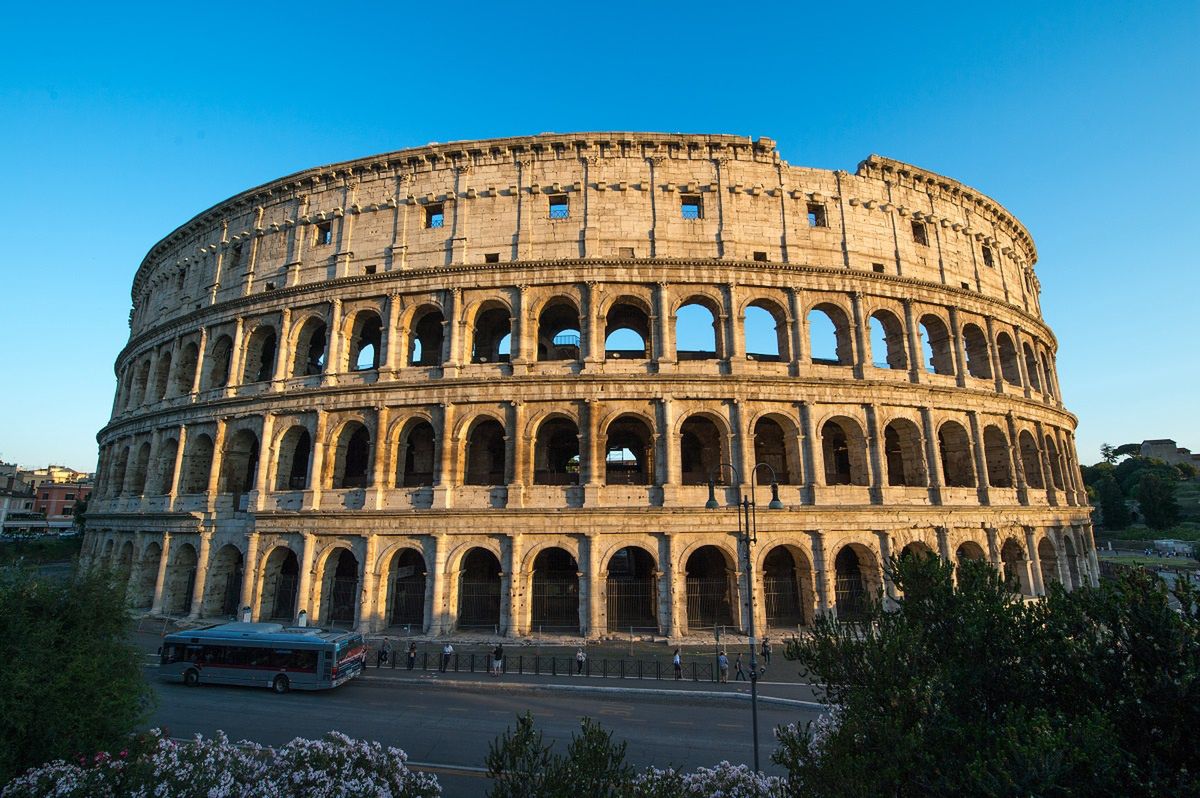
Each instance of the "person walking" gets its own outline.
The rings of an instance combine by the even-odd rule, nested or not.
[[[586,654],[584,651],[582,646],[578,647],[575,655],[576,665],[576,676],[582,675],[586,659]]]
[[[721,651],[718,658],[719,674],[719,679],[720,683],[728,683],[729,665],[729,661],[725,651]]]
[[[389,664],[392,651],[390,641],[389,639],[385,637],[377,653],[377,668],[384,664]]]
[[[498,677],[502,674],[504,654],[502,644],[497,644],[497,645],[493,652],[492,661],[492,675]]]
[[[764,636],[761,645],[761,654],[765,665],[770,665],[771,649],[771,645],[768,637]],[[764,666],[763,670],[765,670]]]
[[[747,680],[747,678],[743,665],[741,652],[738,652],[735,662],[736,673],[735,671],[735,680]]]
[[[414,668],[417,656],[417,648],[415,642],[410,642],[407,654],[407,669],[411,672]]]
[[[440,670],[441,673],[446,673],[452,657],[454,653],[454,648],[448,641],[443,648],[442,653],[442,658]]]
[[[682,663],[680,654],[680,650],[676,648],[673,655],[672,661],[674,672],[674,677],[676,681],[682,679]]]

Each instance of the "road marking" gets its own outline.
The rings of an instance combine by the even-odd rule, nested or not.
[[[722,728],[733,729],[740,729],[744,727],[739,724],[718,723],[717,726]]]
[[[478,778],[486,778],[488,773],[487,768],[468,766],[453,765],[438,763],[428,763],[409,760],[406,764],[411,769],[423,772],[438,773],[449,773]]]
[[[449,707],[447,711],[456,712],[465,712],[463,713],[470,711],[466,708],[454,707]]]

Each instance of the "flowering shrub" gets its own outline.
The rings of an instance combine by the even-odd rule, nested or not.
[[[442,793],[435,777],[408,770],[405,752],[332,732],[320,740],[295,739],[277,750],[249,742],[233,743],[221,732],[209,740],[198,735],[189,743],[179,743],[164,736],[160,730],[154,730],[137,746],[140,750],[103,753],[74,762],[54,761],[26,773],[5,786],[1,798],[169,798],[197,796],[212,798],[235,798],[265,796],[272,798],[339,798],[353,796],[376,796],[392,798],[432,798]]]
[[[702,767],[691,773],[685,773],[672,769],[649,768],[637,776],[634,782],[633,795],[637,798],[686,798],[693,796],[700,798],[782,798],[786,795],[785,784],[781,778],[757,773],[745,765],[733,765],[725,760],[711,768]]]

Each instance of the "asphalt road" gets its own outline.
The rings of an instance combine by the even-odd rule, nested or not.
[[[412,761],[437,774],[447,795],[484,795],[490,781],[471,769],[482,768],[489,744],[527,710],[531,711],[547,742],[556,741],[556,750],[563,750],[583,716],[591,716],[628,743],[628,760],[636,765],[678,766],[689,769],[726,760],[736,763],[752,763],[749,702],[692,695],[651,696],[641,693],[592,693],[476,688],[371,679],[369,674],[331,691],[278,696],[265,689],[203,685],[193,688],[162,681],[149,669],[160,700],[149,725],[165,727],[172,736],[181,737],[225,731],[233,740],[246,739],[269,745],[280,745],[297,736],[316,738],[331,730],[405,749]],[[759,705],[759,724],[762,767],[769,772],[779,772],[768,760],[774,748],[772,730],[777,725],[814,719],[817,713],[811,709]]]

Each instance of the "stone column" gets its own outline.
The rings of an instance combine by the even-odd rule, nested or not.
[[[522,587],[525,575],[522,570],[524,543],[522,534],[509,534],[508,554],[505,572],[501,574],[501,595],[506,598],[501,608],[500,633],[508,637],[519,637],[525,632],[523,628],[525,624]]]
[[[1069,563],[1061,527],[1050,529],[1048,536],[1056,551],[1056,565],[1060,584],[1071,589],[1077,587],[1071,577]]]
[[[529,287],[524,284],[517,284],[510,319],[510,364],[515,375],[525,374],[528,363],[536,361],[536,341],[532,347],[529,340],[530,330],[536,335],[536,320],[527,318],[528,314],[526,293]]]
[[[309,625],[319,625],[316,608],[311,606],[312,594],[312,583],[315,549],[316,545],[315,536],[312,532],[303,532],[302,537],[302,548],[296,610],[297,616],[301,609],[308,611]]]
[[[817,500],[818,485],[816,449],[820,446],[820,442],[816,435],[812,414],[812,409],[810,401],[802,401],[798,403],[800,412],[800,424],[802,439],[801,459],[803,466],[803,483],[810,502],[815,504]]]
[[[314,510],[320,508],[322,491],[324,487],[324,465],[325,439],[327,435],[328,417],[325,410],[318,408],[316,418],[315,431],[312,437],[312,447],[309,472],[309,487],[304,505],[304,510]]]
[[[1007,427],[1012,459],[1011,463],[1014,475],[1018,501],[1022,504],[1029,504],[1029,499],[1023,457],[1020,448],[1018,434],[1013,413],[1011,411],[1006,414]]]
[[[814,583],[817,602],[817,612],[821,615],[836,614],[836,593],[830,590],[831,583],[836,574],[833,567],[833,563],[827,561],[825,546],[824,533],[822,529],[809,530],[813,555]]]
[[[1016,358],[1021,381],[1026,399],[1031,397],[1031,384],[1026,361],[1025,359],[1023,341],[1021,335],[1021,328],[1015,325],[1013,329],[1014,347],[1016,351]],[[1039,442],[1039,448],[1042,446]]]
[[[456,376],[462,360],[460,354],[461,342],[466,336],[465,320],[462,316],[462,297],[461,288],[454,287],[446,293],[445,309],[443,324],[443,351],[442,356],[443,372],[444,376]]]
[[[446,573],[447,545],[444,533],[434,533],[428,537],[424,546],[428,571],[425,610],[425,625],[426,633],[433,636],[447,633],[452,627],[452,620],[447,605],[447,580],[450,576]]]
[[[294,376],[290,373],[289,364],[294,362],[294,352],[292,346],[291,329],[291,318],[292,312],[290,307],[286,307],[281,310],[279,333],[277,340],[276,355],[273,367],[273,380],[281,380]]]
[[[170,484],[166,486],[168,498],[168,507],[174,512],[178,495],[178,487],[180,483],[182,466],[187,442],[187,425],[180,425],[178,435],[178,443],[173,464],[173,469]]]
[[[966,387],[967,363],[964,342],[961,331],[961,326],[957,308],[952,305],[949,309],[950,331],[956,375],[956,382],[959,387]]]
[[[243,609],[248,606],[252,608],[251,621],[257,620],[260,615],[260,592],[257,588],[258,564],[258,550],[261,534],[251,529],[247,534],[245,555],[243,561],[243,577],[239,599],[238,616],[240,621]]]
[[[583,306],[580,320],[581,328],[581,352],[583,356],[585,369],[593,368],[605,360],[604,321],[599,312],[600,301],[596,281],[588,281],[580,286],[580,292],[583,299]]]
[[[275,460],[273,440],[273,430],[275,419],[275,414],[271,412],[266,412],[263,417],[260,449],[252,494],[249,498],[249,506],[252,510],[259,511],[266,509],[266,502],[269,486],[268,477]]]
[[[364,506],[369,509],[382,509],[384,505],[384,498],[388,489],[385,465],[387,461],[388,439],[388,429],[390,422],[390,409],[386,406],[381,406],[376,409],[376,429],[372,444],[371,479],[369,488],[366,492]]]
[[[941,504],[943,500],[942,493],[942,487],[944,483],[937,437],[933,423],[931,409],[927,406],[921,406],[921,412],[925,450],[929,480],[929,489],[931,502],[935,504]]]
[[[739,307],[737,285],[730,283],[724,287],[724,306],[719,322],[722,326],[724,342],[724,352],[718,352],[718,357],[726,359],[730,366],[731,371],[737,373],[745,364],[746,347],[744,337],[744,314],[740,312]]]
[[[241,385],[245,383],[243,371],[244,355],[243,347],[244,331],[244,318],[239,316],[235,322],[230,361],[230,369],[229,378],[226,384],[227,388]]]
[[[1004,391],[1004,379],[996,342],[996,336],[993,319],[990,315],[986,317],[986,325],[988,340],[988,351],[989,365],[994,382],[995,390],[999,393]]]
[[[605,598],[605,575],[601,571],[601,555],[600,547],[601,535],[590,533],[587,537],[587,564],[586,568],[587,590],[586,616],[582,624],[589,639],[597,639],[603,634],[605,625],[604,620],[606,616]]]
[[[751,413],[744,403],[737,399],[731,401],[730,428],[730,453],[729,462],[739,462],[742,495],[749,495],[751,485],[753,481],[753,474],[757,461],[755,450],[753,430],[749,426]],[[737,449],[737,460],[732,456],[735,445]]]
[[[224,446],[228,423],[228,418],[218,418],[216,422],[216,430],[213,443],[213,454],[208,483],[206,499],[209,512],[215,511],[220,488],[220,477],[223,467],[224,453]]]
[[[909,377],[911,382],[916,383],[920,382],[921,374],[924,368],[919,330],[914,313],[911,300],[904,299],[903,304],[908,348],[909,368]]]
[[[1031,572],[1031,578],[1029,583],[1035,595],[1042,596],[1046,594],[1044,582],[1042,576],[1040,557],[1035,544],[1033,529],[1024,526],[1024,533],[1027,550],[1026,562]]]
[[[402,336],[397,329],[397,318],[400,314],[399,293],[388,293],[384,299],[383,330],[381,343],[383,350],[379,359],[381,369],[390,374],[396,370],[401,348],[400,344]]]
[[[898,598],[898,593],[888,567],[888,561],[891,556],[891,541],[889,532],[885,530],[874,530],[879,544],[881,567],[885,596],[887,603],[886,609],[893,609]]]
[[[660,427],[655,436],[657,448],[661,448],[661,458],[659,458],[658,479],[662,487],[664,505],[669,504],[674,498],[675,488],[681,484],[681,466],[675,445],[675,437],[673,433],[675,414],[672,397],[664,396],[659,399]]]
[[[453,434],[454,414],[454,405],[448,402],[440,404],[441,428],[435,439],[437,450],[438,473],[433,493],[433,508],[448,508],[452,505],[453,493],[456,483],[453,466],[454,462],[453,455],[456,445]]]
[[[955,564],[950,550],[949,541],[949,529],[946,527],[935,527],[939,556],[943,562],[948,563]]]
[[[868,481],[870,488],[871,502],[878,504],[884,504],[883,492],[885,484],[884,463],[884,454],[882,450],[882,436],[878,422],[878,408],[872,404],[864,404],[868,453],[867,463],[869,468]]]
[[[977,411],[967,410],[969,422],[975,465],[977,490],[980,503],[985,506],[990,504],[990,484],[988,476],[984,441]]]
[[[326,353],[326,362],[322,380],[323,384],[336,384],[336,375],[349,370],[342,361],[343,354],[342,349],[343,338],[342,333],[343,309],[341,299],[335,297],[331,302],[330,318],[328,326],[328,343]]]
[[[152,615],[163,615],[164,585],[171,553],[171,535],[170,531],[164,531],[162,536],[161,551],[158,567],[155,580],[154,592],[151,610]]]
[[[211,529],[201,531],[197,559],[196,574],[193,585],[191,608],[188,619],[196,619],[202,616],[211,544],[213,533]]]
[[[662,282],[654,283],[652,312],[648,322],[653,339],[647,353],[650,358],[654,360],[660,370],[669,370],[677,361],[676,343],[674,333],[675,315],[669,307],[666,295],[666,284]]]
[[[586,432],[581,448],[582,464],[585,469],[584,506],[598,506],[601,502],[601,495],[606,475],[606,449],[600,433],[600,411],[597,402],[589,398],[584,401],[585,410],[584,419]]]
[[[1093,525],[1089,523],[1081,527],[1082,531],[1082,536],[1086,538],[1086,542],[1087,556],[1091,566],[1090,571],[1090,583],[1092,587],[1098,587],[1100,571],[1096,546],[1094,538]]]
[[[190,392],[194,394],[199,392],[202,385],[203,373],[206,366],[207,328],[202,326],[199,331],[199,335],[197,359]]]
[[[804,356],[805,349],[799,310],[799,302],[796,289],[788,286],[787,291],[788,315],[788,336],[790,353],[791,372],[792,376],[797,376]]]
[[[378,554],[378,534],[368,533],[363,536],[365,540],[365,553],[362,569],[362,591],[359,616],[358,631],[364,634],[369,634],[382,626],[380,625],[381,616],[378,592],[380,576],[377,560]]]
[[[988,558],[990,563],[998,570],[1002,568],[1002,563],[999,542],[999,534],[997,529],[993,527],[986,527],[985,532],[988,544]]]
[[[665,598],[665,626],[668,639],[674,641],[687,634],[688,624],[686,609],[686,574],[684,564],[679,562],[681,545],[675,532],[666,532],[665,537],[665,562],[660,563],[660,571],[663,576],[662,594]]]
[[[866,327],[866,322],[862,310],[862,294],[858,291],[851,293],[851,302],[854,344],[855,348],[855,363],[854,370],[856,378],[861,379],[865,377],[866,369],[868,364],[867,353],[869,346],[869,337]]]

